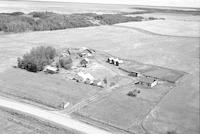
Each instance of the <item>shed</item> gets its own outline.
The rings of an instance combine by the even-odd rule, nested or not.
[[[117,58],[109,57],[107,60],[108,63],[113,64],[117,66],[119,66],[120,63],[123,63],[123,61]]]
[[[137,71],[133,68],[131,68],[126,66],[122,66],[118,68],[125,72],[127,72],[129,76],[136,77],[140,76],[139,75],[139,72]]]
[[[80,66],[87,67],[88,62],[89,64],[89,59],[87,58],[83,58],[85,59],[82,59],[80,63],[82,65]]]
[[[55,74],[53,73],[58,73],[58,68],[50,66],[51,65],[47,65],[47,67],[46,65],[43,71],[48,73]]]
[[[138,84],[148,87],[153,87],[157,85],[157,80],[156,80],[152,78],[142,77],[144,78],[142,78],[137,82],[134,84]]]

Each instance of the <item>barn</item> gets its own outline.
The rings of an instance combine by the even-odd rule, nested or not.
[[[142,86],[149,87],[153,87],[157,85],[157,80],[156,80],[152,78],[142,77],[144,78],[142,78],[137,82],[134,84],[144,85]]]
[[[138,71],[137,71],[133,68],[131,68],[126,66],[122,66],[118,68],[125,72],[129,74],[127,75],[134,77],[138,77],[140,75]]]
[[[83,58],[85,59],[82,59],[80,63],[82,67],[87,67],[88,62],[89,64],[89,59],[87,58]]]

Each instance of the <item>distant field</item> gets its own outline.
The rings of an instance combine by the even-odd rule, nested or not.
[[[89,96],[102,89],[99,88],[84,84],[80,84],[70,81],[65,80],[61,77],[54,75],[49,75],[42,73],[44,72],[38,73],[31,73],[27,71],[19,69],[11,69],[6,71],[0,75],[0,94],[16,98],[20,100],[28,101],[30,103],[32,102],[41,105],[48,106],[54,108],[61,108],[61,104],[69,102],[71,105],[76,103],[80,101],[80,100]]]
[[[0,1],[0,12],[12,12],[19,11],[27,13],[31,11],[50,11],[60,13],[69,13],[67,14],[75,13],[86,13],[90,12],[99,13],[113,13],[126,12],[139,11],[135,9],[131,9],[131,6],[125,5],[120,5],[102,4],[92,4],[82,3],[58,2],[45,2],[39,1],[41,2],[27,1]]]
[[[151,21],[135,22],[124,23],[120,24],[115,24],[121,26],[125,26],[135,28],[143,29],[149,31],[153,33],[164,35],[174,36],[178,36],[195,37],[200,37],[200,25],[198,21],[187,21],[169,20],[155,20]]]
[[[5,108],[0,108],[0,129],[1,134],[48,134],[70,134],[80,134],[80,133],[73,130],[68,130],[58,127],[55,126],[48,123],[48,124],[44,122],[40,121],[26,115],[17,113],[10,110],[4,109]]]

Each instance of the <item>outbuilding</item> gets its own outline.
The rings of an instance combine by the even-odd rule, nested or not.
[[[134,84],[139,84],[144,86],[147,87],[152,87],[156,86],[158,82],[156,82],[158,81],[152,78],[142,77],[144,78],[142,78],[137,82]]]
[[[131,67],[126,66],[123,66],[119,67],[119,69],[127,73],[128,73],[129,76],[136,77],[141,76],[141,75],[138,71]]]
[[[50,66],[51,65],[47,65],[47,67],[46,65],[43,71],[47,73],[52,73],[50,74],[58,73],[58,68]]]
[[[89,59],[87,58],[83,58],[85,59],[82,59],[80,63],[82,67],[87,67],[88,63],[89,63]]]
[[[120,63],[123,63],[123,61],[117,58],[109,57],[107,60],[108,63],[113,64],[117,66],[119,66]]]

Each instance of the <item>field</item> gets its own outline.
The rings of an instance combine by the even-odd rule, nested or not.
[[[72,105],[78,102],[82,99],[94,94],[101,89],[99,88],[83,84],[78,84],[74,82],[65,80],[65,79],[59,76],[55,75],[50,76],[50,75],[42,73],[31,73],[27,71],[18,69],[11,69],[3,73],[1,73],[0,79],[0,90],[1,88],[0,94],[16,98],[23,101],[28,101],[28,103],[32,103],[36,105],[49,107],[51,108],[62,109],[62,104],[64,103],[68,103],[69,101],[70,105]]]
[[[148,113],[160,100],[162,97],[172,89],[173,85],[172,85],[168,83],[163,83],[161,84],[160,84],[154,88],[150,89],[142,87],[135,86],[134,84],[130,84],[127,86],[123,86],[116,89],[108,96],[97,102],[83,108],[75,114],[86,117],[86,120],[94,120],[97,122],[101,122],[101,123],[116,127],[122,130],[131,132],[143,132],[141,124],[142,120],[144,120]],[[133,90],[134,89],[138,89],[141,93],[136,96],[138,97],[131,97],[127,95],[129,91]]]
[[[141,89],[142,94],[136,98],[130,98],[125,94],[134,87],[129,87],[115,90],[107,97],[98,102],[91,104],[80,110],[81,113],[99,120],[109,122],[115,125],[131,131],[140,132],[146,131],[152,133],[165,134],[170,131],[176,131],[177,133],[188,134],[199,134],[199,49],[200,35],[198,31],[200,27],[198,23],[200,17],[198,15],[167,13],[152,13],[142,15],[165,18],[165,20],[155,20],[147,22],[135,23],[131,23],[109,26],[103,26],[71,29],[55,31],[34,32],[15,34],[1,34],[0,39],[0,82],[6,83],[1,85],[13,89],[7,91],[3,88],[0,88],[0,92],[4,95],[9,92],[22,98],[26,95],[26,99],[37,98],[35,101],[55,107],[64,101],[69,101],[69,96],[72,96],[72,103],[77,103],[88,94],[94,93],[99,89],[85,85],[81,85],[82,88],[76,84],[66,81],[61,83],[60,78],[54,79],[57,76],[47,76],[43,74],[34,74],[19,70],[13,69],[12,66],[16,64],[16,57],[21,56],[31,48],[40,45],[49,45],[57,48],[70,47],[88,47],[99,50],[105,51],[115,56],[135,60],[143,63],[155,65],[185,72],[188,73],[177,82],[175,87],[171,89],[170,85],[158,86],[155,90]],[[76,88],[72,91],[68,92],[62,89],[71,86]],[[103,10],[87,9],[91,11],[95,10],[98,12]],[[141,122],[142,128],[137,124]],[[116,11],[116,8],[108,11]],[[18,91],[17,85],[21,87]],[[46,92],[48,88],[51,92]],[[55,100],[53,103],[52,96]],[[25,88],[24,84],[28,85]],[[33,92],[35,94],[29,94]],[[81,9],[81,11],[86,9]]]
[[[200,25],[198,21],[194,22],[196,21],[190,22],[192,21],[185,21],[180,23],[180,21],[176,20],[156,20],[152,21],[145,21],[141,23],[139,22],[134,22],[122,24],[118,24],[116,25],[123,26],[132,27],[146,30],[153,33],[158,34],[164,35],[175,36],[198,37],[200,36],[200,30],[196,28],[199,27],[200,27]]]
[[[52,2],[43,2],[25,1],[16,1],[18,2],[12,1],[11,2],[5,1],[1,1],[0,4],[0,11],[3,12],[13,12],[18,11],[27,13],[31,11],[50,11],[58,13],[65,13],[69,14],[74,13],[92,13],[90,12],[102,14],[103,13],[111,13],[128,12],[137,11],[139,10],[129,8],[127,8],[132,6],[122,5],[114,5],[94,4],[78,3],[74,3]],[[11,5],[16,5],[14,6],[9,6]]]
[[[64,129],[57,126],[51,125],[50,123],[46,123],[35,119],[26,115],[17,113],[7,109],[0,108],[0,121],[1,119],[0,126],[1,126],[0,128],[1,134],[14,134],[12,133],[19,134],[48,134],[46,133],[51,134],[72,134],[76,133],[78,134],[78,132],[69,129],[69,130]]]

